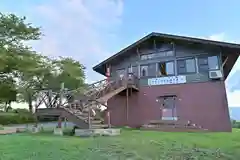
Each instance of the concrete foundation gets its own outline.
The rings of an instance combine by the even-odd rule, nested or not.
[[[62,128],[54,128],[54,135],[57,135],[62,136],[63,135],[63,131]]]
[[[40,131],[40,127],[37,127],[33,126],[31,132],[34,133],[39,133]]]
[[[113,129],[110,128],[106,129],[75,129],[75,136],[85,137],[94,136],[113,136],[120,135],[121,132],[120,129]]]

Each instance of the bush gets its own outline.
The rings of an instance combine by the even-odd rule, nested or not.
[[[30,114],[29,110],[27,109],[14,109],[13,112],[16,113],[21,113],[19,114],[23,113],[26,114],[24,113]]]
[[[0,114],[0,123],[1,125],[16,124],[32,123],[36,122],[35,121],[35,119],[33,115],[28,113],[23,114],[17,113],[13,114]]]
[[[232,127],[235,128],[240,128],[240,122],[235,120],[232,120]]]

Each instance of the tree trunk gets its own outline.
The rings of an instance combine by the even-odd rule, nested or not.
[[[7,103],[6,101],[5,112],[8,112],[10,108],[11,109],[12,109],[11,106],[11,101],[8,101]]]
[[[29,92],[28,94],[28,102],[29,112],[32,113],[33,109],[32,100],[32,96]]]
[[[8,110],[8,102],[5,102],[4,111],[7,112]]]

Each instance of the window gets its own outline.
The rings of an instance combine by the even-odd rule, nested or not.
[[[198,64],[199,72],[208,72],[210,70],[214,70],[219,69],[219,67],[218,56],[211,56],[209,57],[202,57],[198,58]]]
[[[156,58],[169,57],[174,56],[174,52],[171,50],[167,50],[169,51],[159,51],[152,53],[148,54],[144,54],[140,56],[140,59],[143,60],[151,59]]]
[[[206,57],[200,57],[202,58],[198,58],[198,66],[199,72],[208,72],[208,58]]]
[[[140,67],[140,71],[141,73],[140,72],[141,77],[145,77],[148,76],[148,65],[143,65],[141,66]]]
[[[158,75],[163,76],[174,75],[174,62],[173,61],[171,62],[162,62],[158,63]]]
[[[133,68],[134,67],[130,66],[128,68],[128,73],[133,73]]]
[[[125,69],[120,69],[116,70],[116,72],[118,77],[122,77],[125,76]]]
[[[132,66],[132,71],[135,76],[138,76],[138,66]]]
[[[178,73],[181,74],[191,73],[195,73],[196,71],[195,59],[193,57],[192,59],[178,60],[177,63]]]
[[[141,55],[140,58],[142,60],[147,60],[148,59],[148,55],[147,54],[145,55]]]
[[[212,57],[208,57],[209,70],[214,70],[219,69],[219,65],[218,56],[210,56]]]

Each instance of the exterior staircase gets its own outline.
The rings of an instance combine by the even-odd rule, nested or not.
[[[75,93],[71,93],[71,102],[61,106],[56,105],[51,108],[37,109],[35,114],[38,116],[44,116],[48,115],[51,116],[55,116],[66,117],[68,121],[72,122],[79,128],[105,128],[109,125],[104,124],[102,119],[96,117],[96,110],[99,110],[100,105],[106,106],[105,104],[107,100],[125,90],[131,88],[136,91],[138,91],[138,79],[133,76],[135,75],[129,74],[127,77],[109,82],[105,79],[87,86],[85,91],[82,93],[75,91]]]
[[[149,122],[149,123],[142,126],[141,129],[146,130],[153,130],[167,132],[207,132],[208,130],[203,128],[200,126],[191,122],[191,121],[183,121],[177,120],[179,121],[171,120],[153,120]]]

